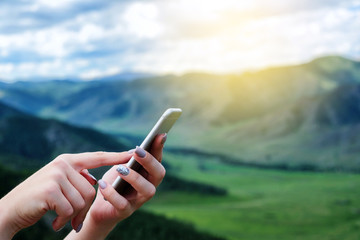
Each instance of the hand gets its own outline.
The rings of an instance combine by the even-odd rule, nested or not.
[[[1,239],[10,239],[21,229],[32,225],[38,221],[47,211],[52,210],[56,212],[57,216],[52,224],[54,230],[60,230],[70,219],[74,229],[79,230],[91,205],[96,193],[94,188],[90,183],[87,168],[94,168],[107,165],[113,165],[127,162],[132,155],[126,152],[122,153],[112,153],[96,152],[94,153],[68,154],[61,155],[28,178],[0,200],[0,221],[2,223],[0,227]],[[97,180],[92,180],[94,184]]]
[[[137,162],[141,164],[145,170],[139,173],[120,164],[124,174],[120,174],[117,170],[118,166],[115,166],[105,173],[102,180],[99,180],[99,190],[95,200],[84,223],[84,227],[80,233],[71,232],[66,239],[104,239],[108,234],[116,225],[120,221],[126,218],[155,195],[156,188],[161,182],[165,175],[165,168],[161,165],[163,145],[166,139],[166,134],[161,134],[155,139],[152,145],[151,154],[140,148],[136,149],[133,154]],[[134,188],[134,191],[124,196],[120,195],[111,185],[119,174],[126,181]]]

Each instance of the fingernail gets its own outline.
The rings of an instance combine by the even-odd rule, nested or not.
[[[75,231],[78,233],[81,229],[83,225],[83,223],[80,223],[76,229]]]
[[[56,230],[56,232],[58,232],[62,230],[63,228],[64,230],[65,225]]]
[[[117,169],[117,170],[121,175],[126,176],[128,175],[130,171],[129,170],[128,168],[122,165],[119,165]]]
[[[132,149],[128,151],[129,154],[133,154],[135,151],[135,149]]]
[[[145,150],[144,150],[141,148],[137,146],[135,150],[135,152],[139,157],[143,158],[147,155],[146,154]]]
[[[167,139],[167,134],[165,133],[163,136],[162,140],[161,141],[162,146],[166,141]]]
[[[92,174],[88,173],[89,176],[96,182],[97,182],[97,180]]]
[[[106,182],[101,179],[98,181],[98,184],[101,189],[105,189],[107,185]]]

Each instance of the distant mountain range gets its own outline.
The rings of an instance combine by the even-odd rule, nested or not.
[[[354,61],[336,56],[330,56],[317,59],[301,65],[272,68],[240,75],[217,75],[198,73],[187,74],[182,76],[166,76],[142,78],[130,81],[121,80],[81,82],[64,81],[36,82],[19,82],[12,84],[0,84],[0,99],[7,104],[35,115],[60,119],[76,125],[91,127],[119,136],[133,135],[143,136],[166,107],[181,107],[185,112],[171,134],[170,145],[186,148],[194,148],[209,152],[225,154],[238,159],[240,162],[257,163],[267,165],[284,165],[290,168],[305,167],[312,169],[353,170],[360,170],[360,139],[357,135],[360,121],[360,62]]]

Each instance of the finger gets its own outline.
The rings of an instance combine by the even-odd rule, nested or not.
[[[146,179],[140,174],[139,173],[128,168],[124,165],[119,165],[117,169],[117,170],[121,176],[122,179],[130,184],[140,196],[139,201],[141,206],[144,202],[145,202],[152,198],[155,194],[156,190],[155,186]]]
[[[163,150],[164,144],[167,138],[167,134],[165,133],[163,134],[159,134],[154,140],[151,146],[151,150],[150,151],[153,156],[160,162],[162,161]]]
[[[161,163],[156,160],[153,156],[144,150],[138,147],[137,147],[135,151],[134,157],[136,161],[142,165],[145,170],[146,170],[147,174],[146,178],[153,184],[157,187],[161,182],[164,177],[166,172],[165,169]]]
[[[92,174],[91,175],[87,169],[83,169],[80,173],[91,185],[95,185],[97,184],[97,180]]]
[[[77,232],[80,231],[82,222],[83,222],[89,209],[90,209],[92,203],[95,197],[96,192],[93,186],[80,174],[73,169],[71,169],[67,172],[67,176],[70,182],[80,194],[82,198],[83,198],[85,202],[85,206],[81,208],[77,214],[73,217],[72,221],[72,225],[73,227]]]
[[[73,208],[69,201],[65,197],[63,194],[52,195],[50,194],[48,202],[48,206],[49,205],[51,210],[54,210],[57,214],[58,215],[54,220],[52,224],[53,230],[57,231],[64,227],[67,222],[70,218],[74,212]]]
[[[64,159],[69,162],[71,166],[73,166],[75,170],[79,172],[84,169],[90,169],[99,167],[104,166],[109,166],[123,163],[128,162],[132,155],[127,152],[116,153],[114,152],[86,152],[88,153],[68,154],[64,154],[59,156],[60,159]]]
[[[66,217],[59,216],[58,222],[59,221],[64,224],[67,222],[71,219],[72,219],[76,216],[86,207],[86,203],[84,199],[78,190],[68,181],[65,181],[60,183],[61,189],[65,197],[71,205],[73,209],[73,213],[70,217],[68,216],[64,216]],[[76,225],[72,227],[76,230],[78,226],[79,225]],[[84,178],[83,180],[89,185],[90,185]]]
[[[124,212],[131,213],[132,211],[129,201],[119,194],[116,191],[108,182],[102,179],[100,180],[99,181],[99,188],[101,193],[106,200],[111,204],[112,204],[115,209],[120,212]]]
[[[112,182],[111,183],[119,176],[117,172],[116,171],[116,170],[118,166],[119,165],[116,165],[111,168],[103,175],[102,179],[108,182]]]

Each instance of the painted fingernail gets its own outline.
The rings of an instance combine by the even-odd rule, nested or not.
[[[135,152],[139,157],[143,158],[147,155],[146,154],[145,150],[137,146],[135,150]]]
[[[84,223],[80,223],[76,229],[75,231],[78,233],[82,228],[83,224]]]
[[[128,151],[129,154],[133,154],[135,151],[135,149],[132,149]]]
[[[95,182],[96,184],[97,180],[92,174],[88,173],[88,174]]]
[[[117,169],[117,170],[121,175],[126,176],[128,175],[130,171],[129,170],[128,168],[122,165],[119,165]]]
[[[98,184],[101,189],[105,189],[107,185],[106,182],[101,179],[98,181]]]
[[[163,136],[162,140],[161,141],[162,146],[166,141],[167,139],[167,134],[165,133]]]
[[[65,225],[56,230],[56,232],[58,232],[62,230],[63,228],[64,230]]]

